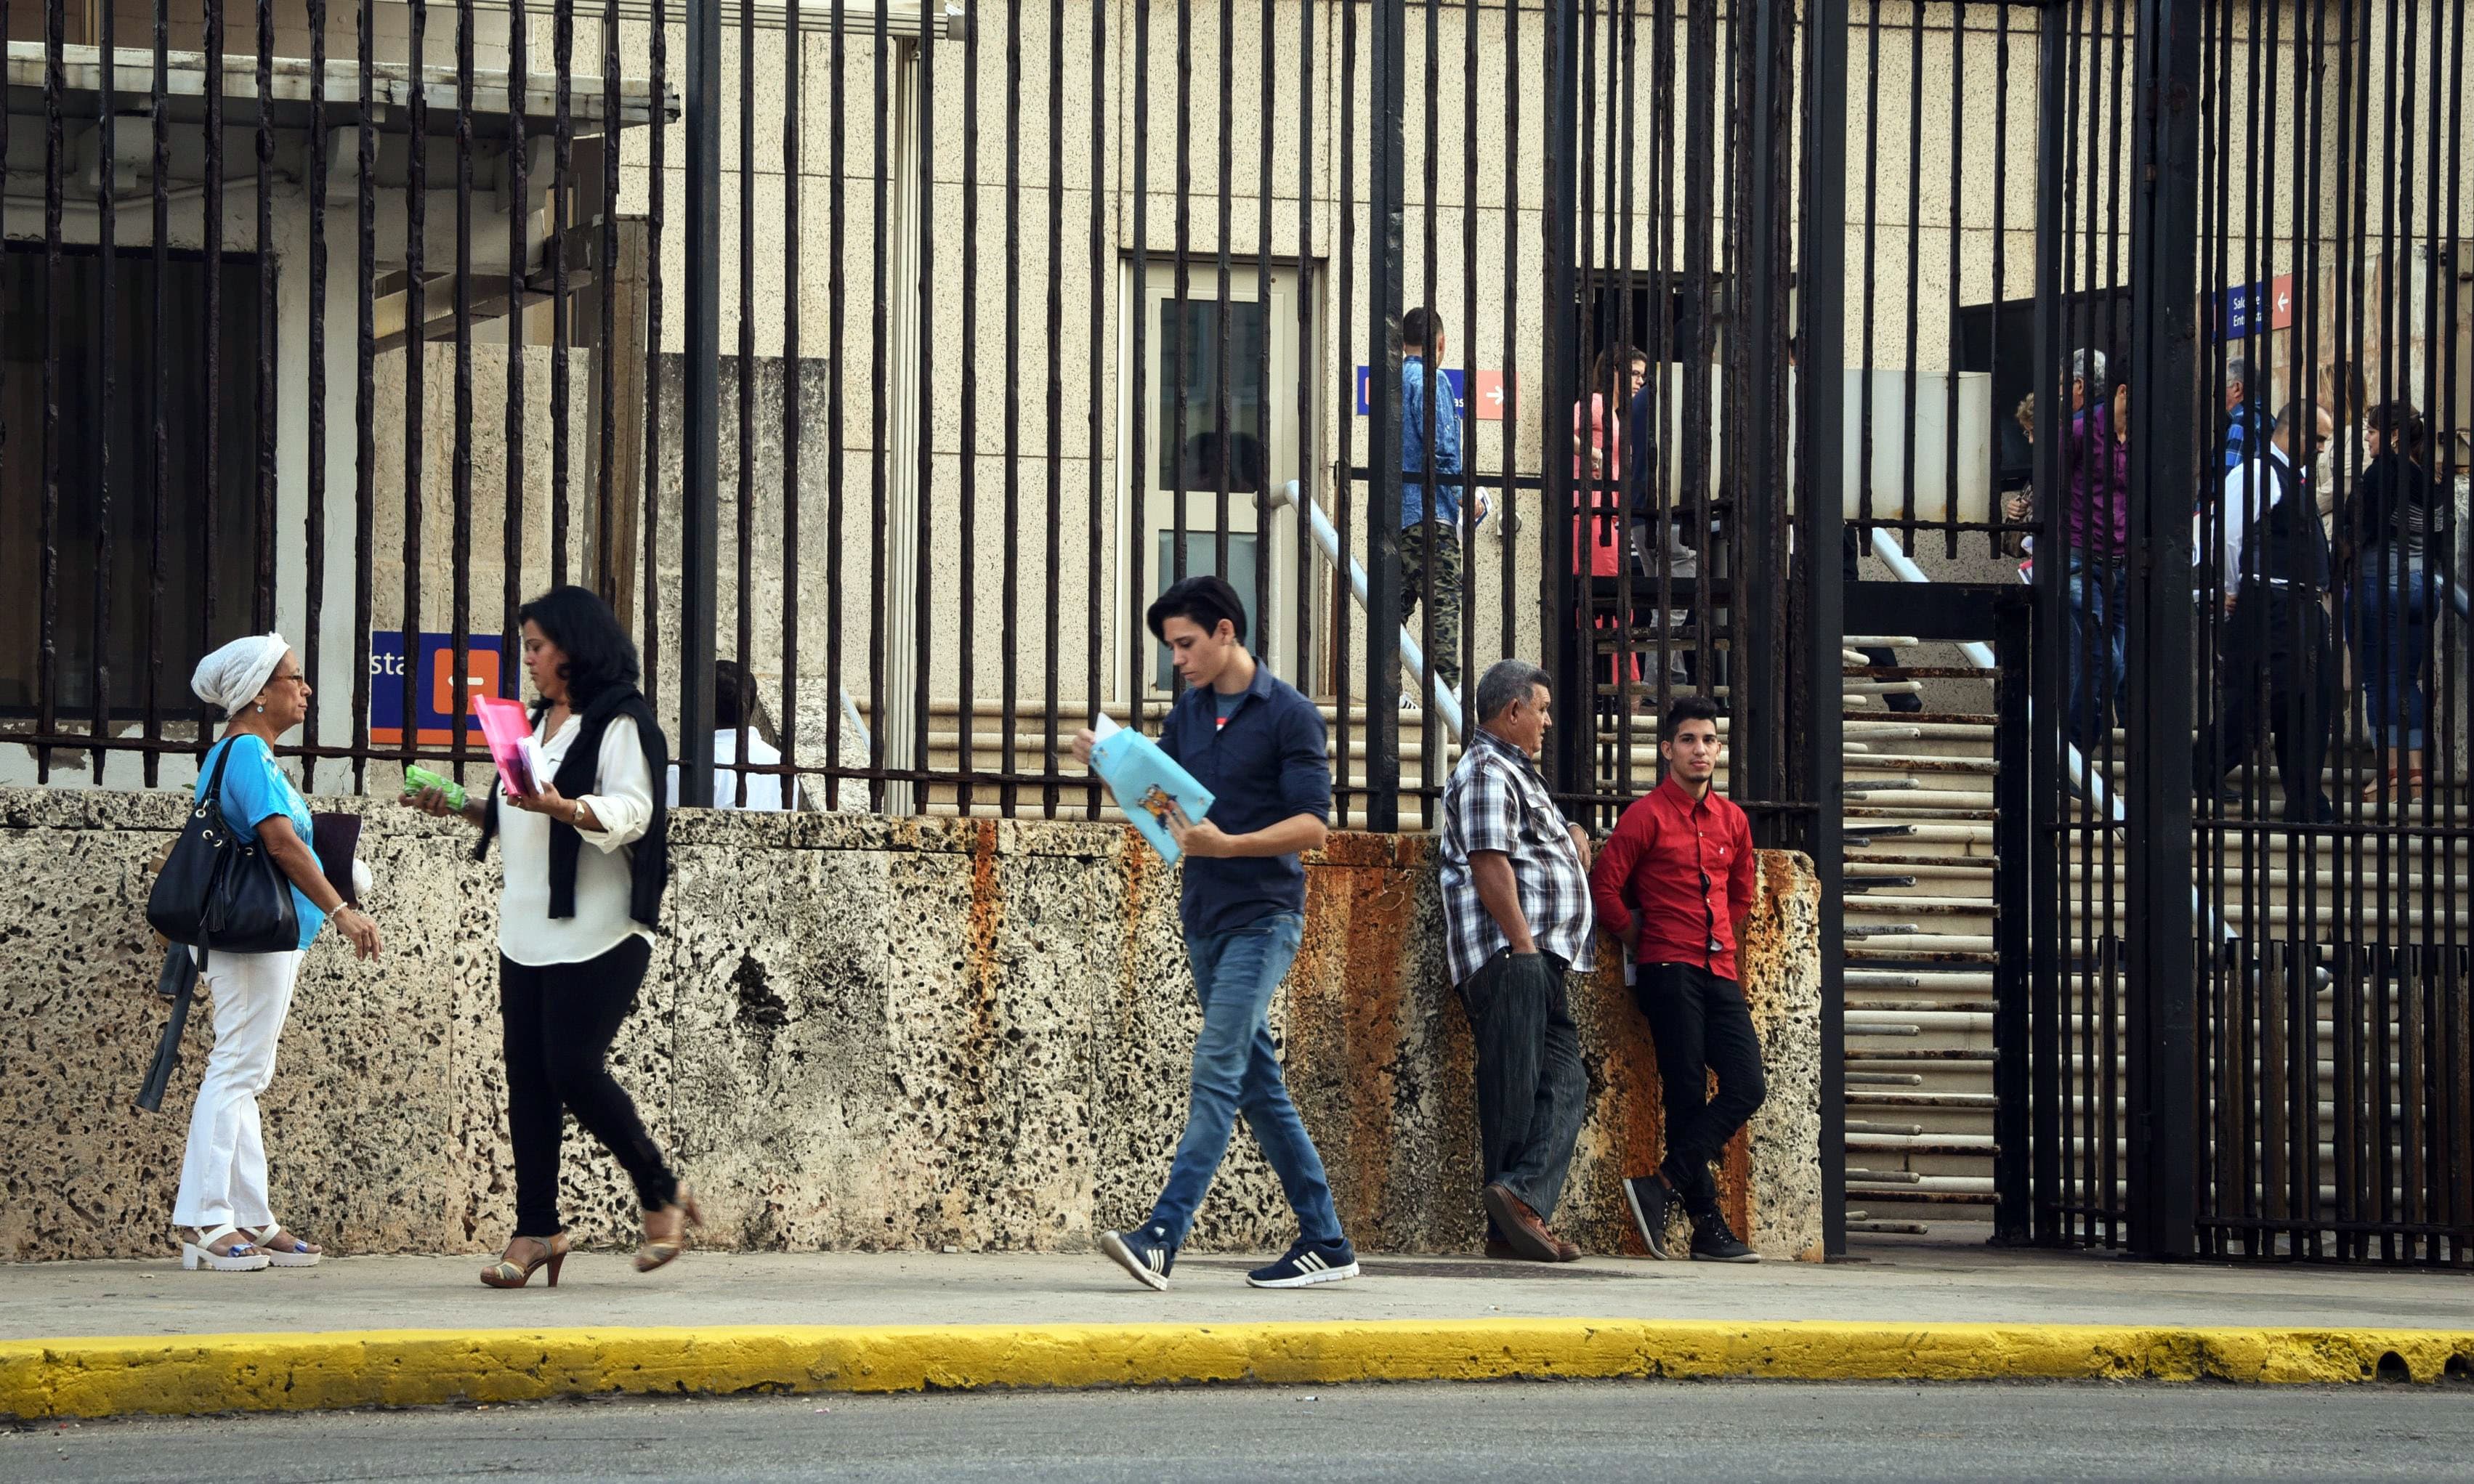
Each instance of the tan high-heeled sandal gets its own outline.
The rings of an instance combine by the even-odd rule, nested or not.
[[[535,1272],[546,1267],[546,1286],[555,1288],[558,1284],[561,1268],[571,1244],[566,1233],[560,1233],[546,1238],[519,1234],[510,1240],[508,1251],[512,1251],[514,1241],[531,1241],[541,1248],[541,1254],[526,1264],[519,1265],[503,1254],[498,1261],[481,1271],[480,1281],[493,1288],[509,1289],[525,1287]]]
[[[644,1239],[635,1258],[635,1268],[641,1273],[649,1273],[676,1259],[688,1247],[687,1229],[691,1226],[701,1228],[704,1222],[700,1208],[688,1188],[682,1185],[671,1203],[660,1210],[646,1212]],[[674,1223],[666,1234],[656,1235],[653,1223],[656,1217],[674,1214]]]

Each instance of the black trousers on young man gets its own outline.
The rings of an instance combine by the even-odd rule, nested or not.
[[[1559,1202],[1586,1109],[1588,1086],[1576,1027],[1568,1013],[1564,962],[1551,954],[1514,955],[1506,949],[1480,966],[1457,990],[1470,1019],[1476,1061],[1476,1088],[1485,1185],[1499,1185],[1546,1221]]]
[[[1667,1154],[1659,1168],[1694,1215],[1715,1209],[1716,1189],[1710,1166],[1766,1096],[1761,1048],[1739,985],[1700,967],[1683,964],[1645,964],[1636,970],[1635,997],[1651,1029],[1663,1089]],[[1715,1070],[1719,1089],[1714,1098],[1707,1094],[1709,1072]]]

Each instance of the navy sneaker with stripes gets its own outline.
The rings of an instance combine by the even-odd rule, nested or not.
[[[1125,1233],[1106,1232],[1099,1238],[1101,1250],[1143,1284],[1154,1290],[1166,1290],[1176,1253],[1176,1246],[1168,1240],[1167,1228],[1157,1223],[1151,1223],[1135,1231]]]
[[[1267,1288],[1292,1288],[1346,1280],[1358,1276],[1360,1270],[1353,1249],[1345,1237],[1329,1244],[1298,1240],[1277,1262],[1249,1272],[1248,1281],[1251,1286]]]

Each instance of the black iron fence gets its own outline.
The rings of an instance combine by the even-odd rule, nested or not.
[[[2005,1233],[2150,1249],[2466,1259],[2468,1237],[2462,497],[2469,356],[2462,5],[2095,0],[1698,5],[1680,0],[1089,0],[784,5],[754,0],[158,1],[11,10],[0,316],[0,780],[149,786],[188,778],[212,724],[185,693],[193,657],[245,629],[283,629],[318,690],[299,754],[310,786],[386,789],[412,759],[477,774],[467,696],[515,690],[514,608],[553,583],[594,585],[633,623],[693,802],[775,778],[812,806],[995,816],[1106,814],[1061,743],[1095,713],[1140,726],[1175,695],[1141,615],[1169,581],[1208,570],[1240,587],[1257,653],[1326,708],[1344,818],[1376,829],[1430,823],[1483,666],[1509,654],[1545,661],[1563,704],[1552,781],[1574,814],[1600,824],[1656,779],[1654,713],[1681,691],[1723,699],[1733,794],[1822,872],[1824,943],[1839,943],[1844,723],[1879,692],[1932,688],[1915,726],[1948,739],[2001,713],[1998,945],[1945,954],[1992,974]],[[2001,616],[2000,705],[1951,654],[1846,653],[1898,574]],[[2328,522],[2321,568],[2257,450],[2283,430],[2340,452],[2286,455]],[[2234,429],[2275,564],[2191,561],[2226,546]],[[1839,1161],[1840,964],[1825,976],[1826,1155]],[[2025,562],[2034,632],[2010,602]]]

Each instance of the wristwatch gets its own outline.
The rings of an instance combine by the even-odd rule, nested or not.
[[[570,802],[571,814],[570,823],[580,828],[584,819],[584,805],[581,800]]]

